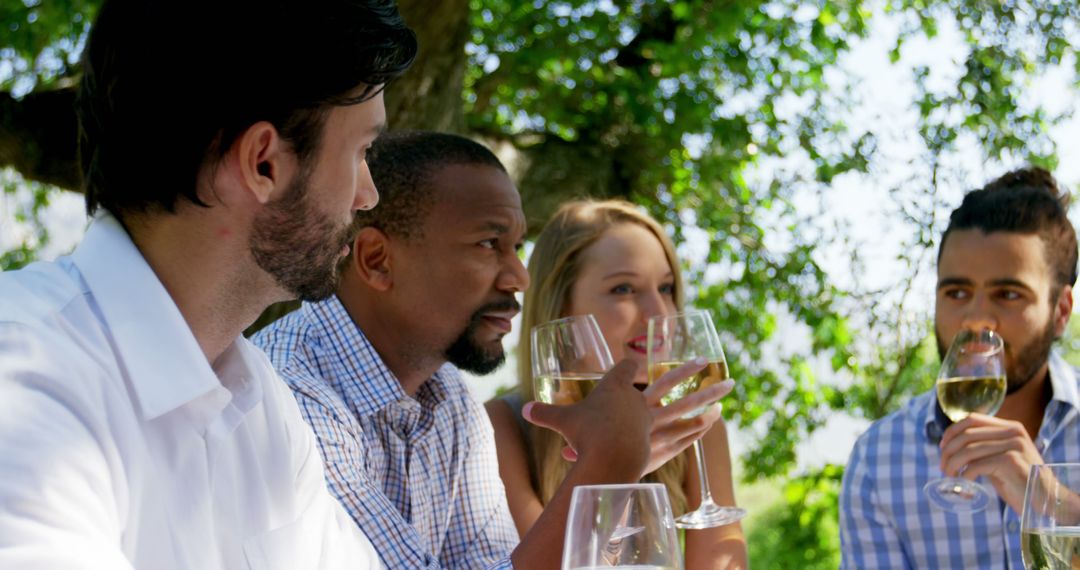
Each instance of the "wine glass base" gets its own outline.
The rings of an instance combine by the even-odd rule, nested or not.
[[[702,505],[698,510],[680,516],[675,521],[675,527],[682,529],[701,529],[718,527],[734,523],[739,521],[747,516],[747,510],[736,507],[722,507],[714,505]]]
[[[923,490],[933,506],[946,511],[958,513],[972,513],[981,511],[988,507],[990,496],[979,484],[963,479],[955,478],[946,478],[927,483]]]

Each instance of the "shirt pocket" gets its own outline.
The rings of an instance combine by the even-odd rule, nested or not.
[[[381,570],[383,567],[372,545],[333,499],[327,494],[323,500],[318,500],[296,520],[283,526],[254,536],[244,541],[243,549],[249,570]]]
[[[252,537],[244,541],[243,550],[250,570],[295,570],[320,567],[322,539],[317,535],[321,525],[316,525],[309,513],[288,524]]]

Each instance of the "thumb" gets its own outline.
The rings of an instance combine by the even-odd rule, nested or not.
[[[637,376],[640,365],[636,362],[631,360],[622,360],[608,371],[601,380],[618,384],[624,384],[628,386],[633,385],[634,381]]]
[[[573,406],[556,406],[533,401],[528,403],[523,407],[522,412],[523,417],[528,421],[538,426],[547,428],[562,433],[562,427],[565,421],[566,411]]]

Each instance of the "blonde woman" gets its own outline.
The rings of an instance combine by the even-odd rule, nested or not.
[[[495,429],[499,467],[514,521],[521,536],[529,530],[570,468],[562,453],[563,443],[558,433],[527,424],[521,417],[521,407],[532,398],[530,330],[533,326],[564,316],[593,313],[617,363],[625,358],[640,361],[640,384],[646,384],[646,324],[650,316],[672,312],[682,308],[684,292],[674,246],[659,224],[630,203],[622,201],[575,201],[562,206],[540,233],[528,265],[532,286],[525,292],[521,339],[518,346],[519,389],[505,397],[488,402],[486,406]],[[739,523],[711,529],[686,531],[685,556],[687,569],[701,570],[746,568],[747,562],[745,540]],[[643,480],[666,485],[676,517],[700,503],[698,474],[692,453],[684,452],[646,476]],[[734,505],[730,455],[725,425],[721,419],[702,437],[714,499],[721,505]]]

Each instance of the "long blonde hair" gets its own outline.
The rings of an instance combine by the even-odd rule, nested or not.
[[[580,273],[581,254],[611,228],[626,223],[636,224],[650,231],[659,240],[674,276],[674,296],[676,307],[682,308],[684,301],[684,288],[673,243],[658,223],[631,203],[620,200],[584,200],[569,202],[561,206],[539,234],[529,260],[528,269],[532,285],[525,291],[522,316],[521,338],[518,344],[519,390],[523,401],[533,400],[531,372],[531,329],[535,326],[561,317],[569,302],[571,290]],[[543,504],[547,504],[569,471],[571,465],[561,457],[562,437],[555,432],[529,424],[528,428],[531,441],[529,457],[532,482]],[[686,511],[687,501],[683,486],[688,463],[684,452],[645,477],[645,481],[662,483],[666,486],[676,515]]]

